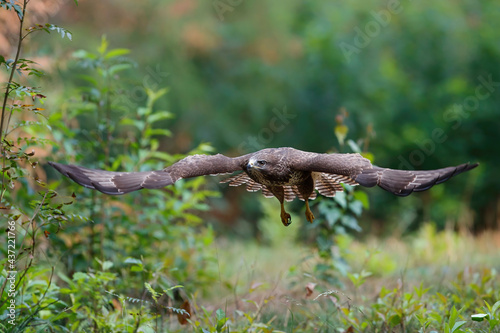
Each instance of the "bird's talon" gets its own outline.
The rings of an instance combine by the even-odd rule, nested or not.
[[[313,214],[310,210],[307,210],[305,216],[306,214],[306,219],[311,223],[313,223],[313,221],[315,218],[315,216]]]
[[[290,214],[289,214],[285,212],[285,213],[281,215],[281,219],[283,224],[285,227],[290,225],[292,222]]]
[[[310,202],[306,201],[306,212],[305,210],[306,219],[311,223],[313,223],[313,221],[315,218],[311,210],[310,209],[309,203]]]

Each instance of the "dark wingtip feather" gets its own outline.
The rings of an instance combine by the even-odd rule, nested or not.
[[[369,187],[378,185],[385,190],[390,192],[398,196],[407,196],[414,192],[426,191],[435,185],[440,184],[459,174],[473,169],[477,167],[479,163],[470,164],[466,163],[457,166],[434,170],[418,171],[409,171],[388,169],[377,167],[370,169],[363,170],[361,174],[356,177],[356,180],[360,185]]]
[[[161,188],[173,184],[176,180],[172,175],[165,171],[125,172],[114,172],[102,170],[86,168],[74,165],[66,165],[53,162],[48,163],[62,174],[77,183],[85,187],[97,190],[103,193],[111,195],[120,195],[145,188],[152,189]]]
[[[94,181],[87,175],[83,171],[89,171],[98,172],[102,170],[93,170],[74,165],[68,165],[52,162],[47,163],[54,168],[63,175],[69,178],[80,185],[90,189],[94,189],[106,194],[116,195],[124,193],[118,191],[115,187],[105,187]]]
[[[61,164],[54,162],[49,161],[48,164],[58,171],[60,173],[64,175],[64,176],[68,176],[67,173],[67,167],[69,166]]]
[[[49,161],[48,164],[54,168],[63,175],[69,178],[75,182],[87,188],[96,189],[96,188],[92,182],[89,177],[85,176],[80,169],[82,168],[72,165],[67,165]]]

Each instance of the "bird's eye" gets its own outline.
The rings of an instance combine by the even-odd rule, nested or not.
[[[264,160],[258,160],[257,163],[259,166],[265,166],[267,162]]]

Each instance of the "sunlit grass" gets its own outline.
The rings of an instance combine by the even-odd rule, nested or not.
[[[448,231],[437,232],[432,224],[427,224],[414,235],[403,238],[390,237],[385,239],[371,238],[363,240],[355,239],[356,235],[342,235],[336,237],[337,248],[332,251],[341,251],[346,260],[351,272],[365,270],[373,273],[373,277],[389,279],[405,277],[409,280],[415,279],[420,282],[424,278],[433,280],[439,277],[451,277],[465,270],[471,271],[486,267],[500,269],[500,233],[487,233],[476,236]],[[313,248],[290,239],[279,239],[268,245],[263,245],[253,241],[222,239],[217,242],[219,264],[222,278],[233,278],[239,276],[239,280],[243,279],[249,281],[270,280],[289,275],[296,269],[300,269],[306,277],[306,272],[311,270],[318,259]],[[276,223],[285,232],[289,230]]]
[[[338,273],[338,284],[333,285],[321,280],[316,276],[314,267],[321,260],[313,248],[281,233],[289,232],[295,236],[292,228],[284,228],[278,223],[274,223],[282,229],[267,226],[273,233],[274,240],[265,246],[252,241],[221,239],[217,242],[218,264],[220,275],[220,285],[214,288],[209,300],[197,300],[197,304],[205,304],[208,310],[224,309],[235,325],[240,320],[246,321],[243,314],[250,313],[254,315],[254,321],[286,331],[301,330],[321,326],[327,331],[351,325],[355,328],[370,331],[369,327],[378,327],[372,316],[379,317],[384,313],[392,319],[384,318],[386,322],[394,321],[394,331],[403,331],[409,322],[413,328],[423,326],[412,315],[425,308],[431,314],[439,308],[441,321],[448,322],[448,312],[454,306],[459,310],[462,304],[471,313],[480,309],[486,299],[491,304],[500,299],[500,291],[491,289],[500,287],[500,282],[496,272],[500,270],[500,233],[487,233],[477,236],[447,230],[439,232],[429,223],[416,233],[407,237],[371,238],[362,240],[350,235],[337,236],[335,250],[344,257],[349,268],[348,276]],[[429,317],[425,311],[420,320],[436,325],[439,319]],[[306,292],[306,286],[314,288],[309,296]],[[400,318],[397,311],[408,312]],[[407,304],[402,300],[409,297],[412,301]],[[470,319],[470,314],[464,315],[464,320]],[[420,299],[416,290],[420,290],[422,294]],[[397,326],[398,319],[404,323]],[[393,303],[388,304],[384,304],[390,299]]]

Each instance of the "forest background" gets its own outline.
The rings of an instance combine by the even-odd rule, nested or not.
[[[232,0],[196,1],[41,1],[31,0],[23,15],[24,2],[2,1],[0,45],[3,82],[8,82],[2,133],[2,203],[7,229],[15,225],[16,253],[16,325],[3,324],[5,330],[100,331],[182,331],[185,324],[197,331],[350,331],[462,330],[499,328],[498,313],[490,306],[499,300],[500,181],[496,175],[500,159],[500,65],[500,8],[494,1],[470,2],[393,1],[355,2],[288,1],[280,2]],[[182,181],[166,191],[145,191],[113,198],[78,187],[52,170],[45,162],[75,163],[93,168],[126,171],[158,170],[188,154],[220,152],[232,157],[264,148],[286,146],[317,152],[360,152],[380,166],[403,169],[433,169],[469,162],[480,162],[480,167],[431,190],[401,199],[379,189],[349,188],[334,199],[320,198],[312,204],[317,220],[310,226],[303,217],[303,202],[290,202],[294,224],[285,229],[278,219],[279,202],[218,183],[221,176]],[[9,251],[4,247],[1,318],[9,319]],[[15,63],[20,23],[25,19],[20,57]]]

